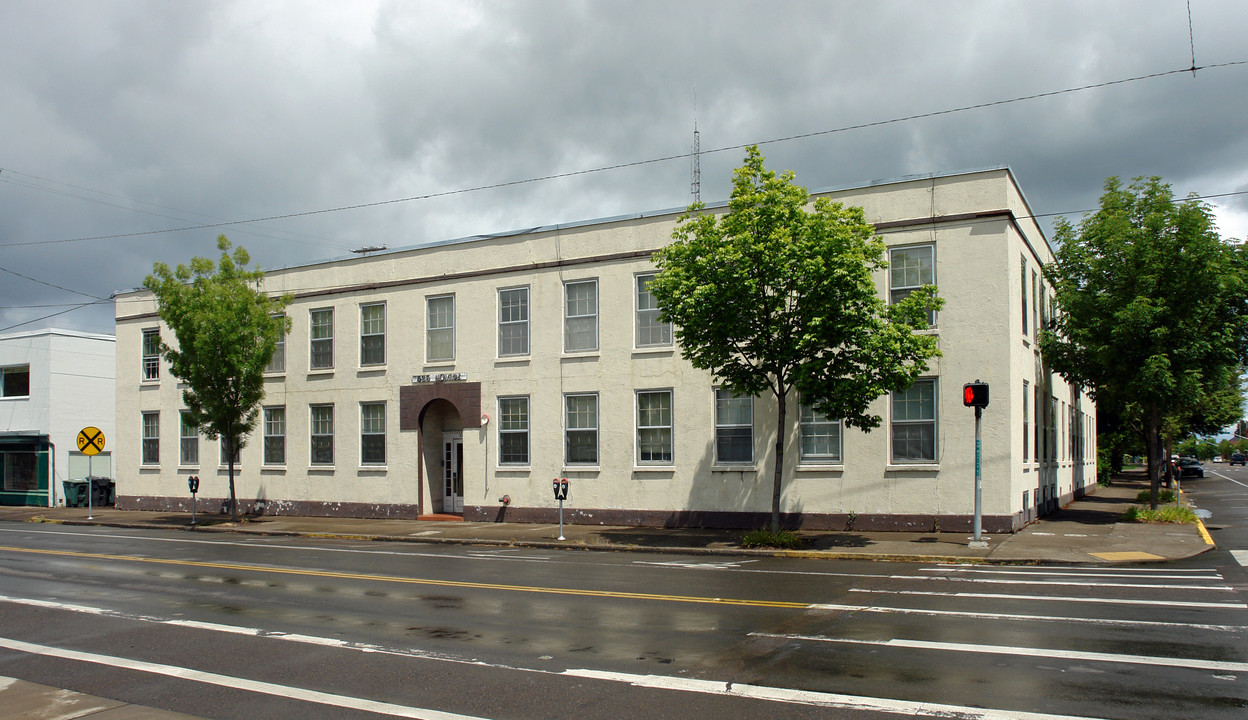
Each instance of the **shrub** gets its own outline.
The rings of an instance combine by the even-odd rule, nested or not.
[[[1174,523],[1179,524],[1185,523],[1194,524],[1198,521],[1195,514],[1189,507],[1172,505],[1169,505],[1153,510],[1139,506],[1131,506],[1123,514],[1122,519],[1127,522]]]
[[[768,529],[760,529],[747,532],[740,543],[745,548],[762,547],[771,547],[787,549],[796,549],[802,546],[804,540],[792,532],[783,530],[774,533]]]
[[[1175,501],[1174,491],[1166,489],[1159,490],[1158,499],[1158,504],[1171,503]],[[1151,494],[1151,490],[1143,490],[1138,493],[1136,500],[1138,502],[1150,502]]]

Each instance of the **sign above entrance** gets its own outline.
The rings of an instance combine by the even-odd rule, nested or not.
[[[105,446],[105,437],[101,430],[97,428],[89,426],[81,430],[77,436],[76,443],[79,450],[84,454],[88,456],[93,456],[104,450]]]
[[[414,375],[412,378],[412,384],[422,384],[452,381],[467,381],[467,373],[459,373],[450,373],[428,374]]]

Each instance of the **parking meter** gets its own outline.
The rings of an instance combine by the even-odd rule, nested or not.
[[[563,529],[563,502],[567,499],[569,487],[569,482],[567,478],[555,478],[553,481],[553,486],[555,498],[559,503],[559,524],[560,528],[558,540],[565,540]]]
[[[188,479],[188,486],[192,496],[192,516],[191,525],[196,526],[196,495],[198,491],[200,482],[198,476],[191,475]]]

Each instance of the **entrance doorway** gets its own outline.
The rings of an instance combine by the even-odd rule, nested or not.
[[[463,479],[461,470],[463,459],[462,432],[457,431],[452,433],[443,433],[443,463],[444,485],[443,512],[450,513],[463,513]]]

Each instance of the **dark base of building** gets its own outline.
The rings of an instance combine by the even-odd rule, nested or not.
[[[635,527],[733,529],[765,528],[770,526],[770,514],[765,512],[694,511],[661,511],[565,508],[563,519],[566,524]],[[852,532],[973,532],[973,515],[816,513],[782,513],[781,527],[790,530]],[[247,499],[239,501],[239,514],[251,516],[271,515],[415,520],[419,513],[415,504],[347,503]],[[559,522],[558,508],[533,508],[502,506],[464,506],[463,519],[470,522],[554,524]],[[116,508],[126,510],[190,513],[192,509],[190,497],[116,496]],[[988,533],[1011,533],[1036,519],[1017,514],[1011,516],[987,515],[981,518],[982,531]],[[195,511],[206,514],[229,514],[229,500],[222,498],[198,498]]]

